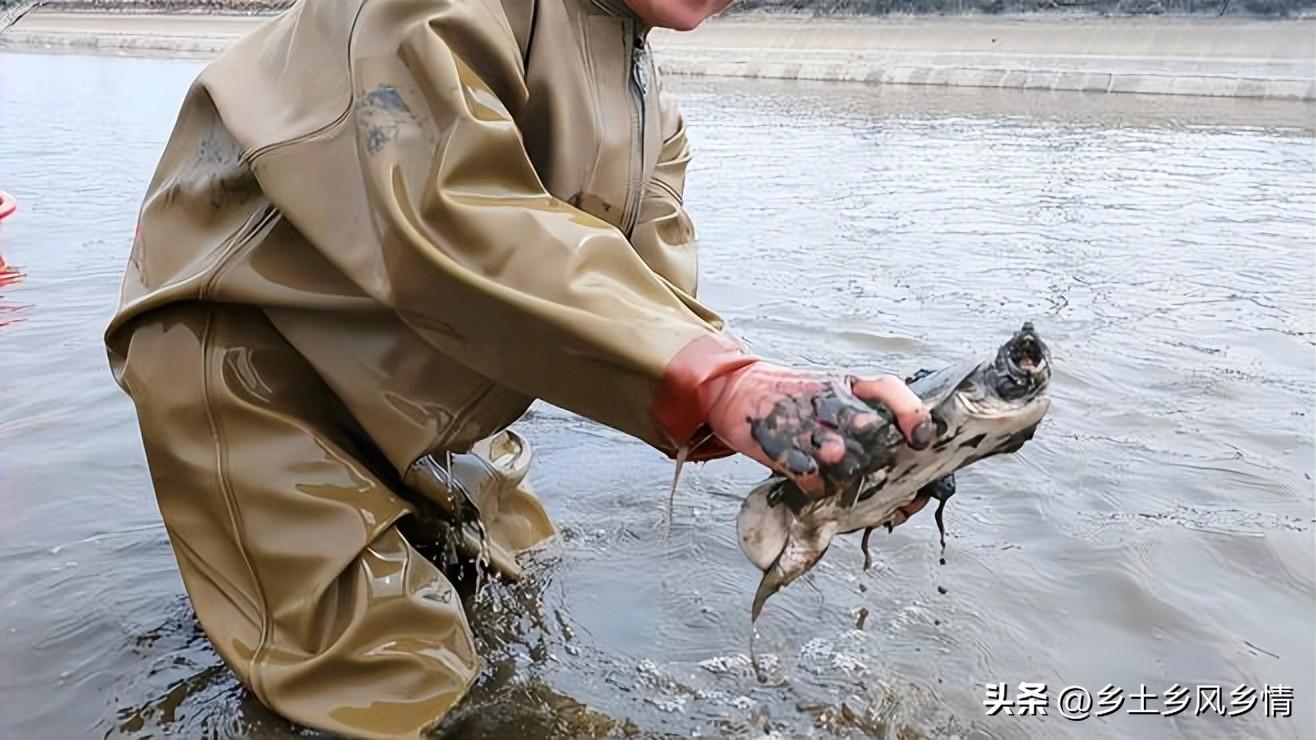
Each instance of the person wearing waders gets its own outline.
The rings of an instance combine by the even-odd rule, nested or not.
[[[161,515],[198,621],[224,661],[265,706],[298,724],[356,737],[407,737],[430,730],[467,691],[480,668],[459,583],[473,572],[519,578],[518,554],[554,535],[554,526],[525,480],[532,450],[509,426],[539,398],[644,441],[668,457],[703,461],[740,453],[789,476],[811,495],[859,475],[877,425],[896,422],[910,445],[926,445],[932,429],[925,408],[899,379],[791,369],[751,356],[697,298],[695,232],[681,202],[689,151],[684,121],[658,78],[646,39],[652,26],[687,31],[728,4],[726,0],[308,0],[294,5],[211,62],[191,86],[144,199],[118,308],[105,337],[114,378],[134,402]]]

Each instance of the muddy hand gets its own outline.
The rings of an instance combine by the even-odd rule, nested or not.
[[[813,496],[826,494],[833,485],[847,483],[881,465],[893,447],[903,439],[918,450],[927,446],[933,436],[927,410],[918,397],[899,379],[892,376],[864,379],[802,372],[757,361],[723,380],[723,386],[715,393],[707,418],[712,431],[728,446],[791,478],[803,491]]]

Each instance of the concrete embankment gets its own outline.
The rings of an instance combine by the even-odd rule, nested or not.
[[[670,73],[964,86],[1301,99],[1316,99],[1316,19],[1278,21],[1183,18],[1035,18],[985,19],[916,17],[904,19],[857,18],[845,21],[777,17],[729,19],[706,25],[688,34],[655,32],[653,44]]]
[[[84,51],[110,53],[139,53],[212,55],[220,53],[243,35],[270,19],[264,15],[92,13],[67,13],[36,10],[22,15],[6,29],[0,30],[0,50]]]
[[[1316,19],[1258,20],[1236,18],[936,17],[825,19],[751,14],[713,20],[690,34],[656,30],[651,39],[661,69],[668,74],[728,76],[914,84],[1316,100]],[[73,13],[37,10],[23,15],[0,35],[0,48],[204,54],[218,53],[267,18],[263,16],[187,14]]]

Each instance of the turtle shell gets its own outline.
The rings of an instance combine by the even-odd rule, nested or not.
[[[911,390],[922,399],[927,406],[934,407],[940,404],[967,380],[973,376],[982,366],[982,362],[967,361],[954,364],[934,372],[920,372],[907,381]]]

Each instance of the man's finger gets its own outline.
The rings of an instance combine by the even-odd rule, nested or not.
[[[792,447],[784,452],[777,461],[780,467],[794,476],[806,476],[817,472],[817,463],[813,457],[803,450]]]
[[[929,416],[929,412],[919,397],[900,379],[891,375],[883,375],[873,379],[855,381],[852,389],[854,394],[860,398],[877,401],[892,412],[903,435],[915,449],[924,449],[931,443],[933,428]]]
[[[815,456],[817,461],[822,464],[835,464],[843,459],[847,451],[845,442],[840,435],[830,432],[815,432],[813,443],[816,448]]]

